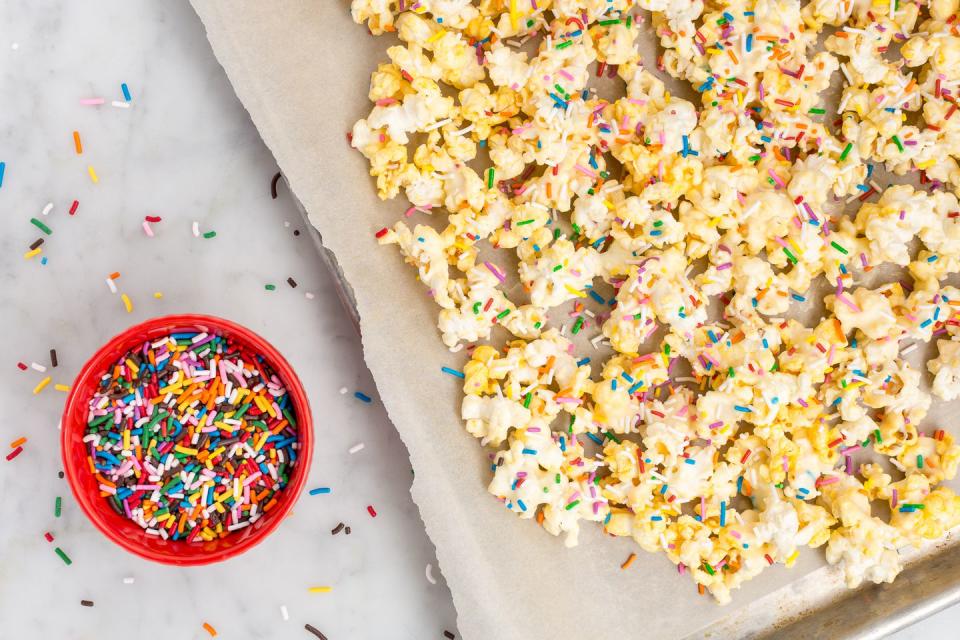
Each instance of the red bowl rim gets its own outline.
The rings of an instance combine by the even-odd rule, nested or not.
[[[307,396],[300,380],[293,368],[277,349],[255,332],[234,322],[219,317],[199,314],[173,314],[149,319],[131,326],[108,340],[92,354],[76,376],[67,399],[61,421],[61,455],[65,474],[72,492],[84,513],[94,526],[110,540],[127,551],[139,557],[164,564],[177,566],[202,565],[223,561],[241,554],[264,541],[284,520],[306,486],[313,449],[312,415]],[[303,462],[295,467],[294,475],[283,491],[287,497],[251,535],[231,546],[198,556],[171,557],[140,545],[111,528],[93,507],[94,501],[103,500],[99,495],[92,496],[80,490],[78,471],[68,460],[69,436],[76,427],[71,427],[68,417],[75,412],[77,403],[87,403],[90,399],[80,392],[84,381],[91,376],[99,376],[101,372],[95,365],[107,350],[120,344],[136,342],[138,334],[165,326],[184,327],[203,325],[222,330],[265,357],[288,389],[298,420],[299,457]]]

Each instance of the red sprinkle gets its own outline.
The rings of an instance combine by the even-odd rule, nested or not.
[[[163,219],[159,216],[147,216],[146,215],[145,220],[152,223],[156,223],[161,221]]]
[[[54,537],[50,532],[46,532],[44,535],[45,539],[49,542],[53,542],[54,541]]]
[[[368,505],[366,508],[371,517],[375,517],[377,516],[377,512],[376,511],[372,505]]]
[[[19,369],[23,370],[27,370],[29,368],[28,367],[25,363],[21,362],[18,362],[17,365]]]
[[[375,236],[376,238],[380,238],[387,234],[389,230],[385,227],[380,230],[376,232]]]
[[[23,450],[22,446],[18,446],[18,447],[9,453],[6,457],[6,461],[11,461],[19,455]]]
[[[770,554],[764,554],[765,559],[767,560],[770,565],[774,564],[774,562],[772,559],[769,555]]]
[[[74,215],[78,209],[79,203],[77,200],[74,200],[70,208],[69,213],[70,215]]]

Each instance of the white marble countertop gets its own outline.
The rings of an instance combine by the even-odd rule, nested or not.
[[[270,199],[270,181],[277,168],[210,51],[199,21],[186,3],[64,3],[10,0],[0,4],[0,161],[6,164],[0,188],[0,400],[0,452],[21,435],[28,438],[23,453],[11,462],[0,460],[0,638],[106,640],[136,637],[210,638],[202,623],[213,625],[219,637],[236,639],[309,638],[303,624],[310,623],[332,640],[367,638],[443,638],[443,629],[455,630],[455,613],[438,569],[436,586],[425,578],[426,566],[437,562],[409,494],[410,470],[405,449],[376,399],[356,333],[282,183],[278,200]],[[332,495],[301,498],[292,515],[267,542],[238,559],[207,567],[182,569],[148,563],[113,546],[87,522],[58,472],[61,468],[57,424],[65,396],[51,385],[35,396],[31,391],[46,374],[68,385],[88,355],[113,334],[144,318],[175,312],[213,313],[244,323],[274,343],[296,367],[309,393],[315,416],[317,445],[308,486],[332,486]],[[960,621],[960,610],[954,607],[894,636],[899,639],[948,637]],[[39,217],[52,228],[39,257],[23,259],[27,246],[42,235],[29,221]],[[104,282],[116,270],[118,288],[134,302],[130,315]],[[145,215],[162,216],[151,239],[140,227]],[[218,233],[213,240],[193,237],[192,222]],[[122,99],[121,82],[130,86],[130,108],[111,106]],[[48,366],[47,373],[18,370],[17,361]],[[329,533],[340,521],[351,525],[352,535]],[[355,400],[355,389],[374,396],[371,406]],[[67,567],[53,551],[59,545],[74,562]],[[308,594],[313,585],[333,585],[332,593]],[[49,348],[57,348],[59,367],[50,369]],[[64,498],[61,518],[53,515],[56,496]],[[81,135],[83,155],[74,150],[73,130]],[[82,106],[85,98],[104,98],[103,106]],[[75,216],[67,214],[73,200],[80,202]],[[366,513],[368,503],[377,507],[375,520]],[[92,166],[100,182],[93,184],[87,167]],[[94,600],[94,608],[81,607],[81,599]],[[353,455],[347,451],[360,442],[365,447]]]
[[[113,0],[94,3],[3,2],[0,7],[0,161],[6,164],[0,196],[0,408],[0,454],[18,437],[28,437],[22,455],[0,463],[0,639],[46,639],[210,638],[201,625],[208,621],[223,639],[310,638],[303,625],[310,623],[331,638],[443,638],[443,629],[455,630],[455,611],[438,569],[436,586],[425,578],[426,565],[437,561],[409,492],[411,471],[404,447],[388,420],[363,362],[360,343],[283,183],[278,200],[271,200],[270,181],[277,169],[211,52],[200,23],[187,3],[132,3]],[[238,321],[269,339],[295,365],[309,394],[315,417],[317,443],[308,486],[332,486],[332,495],[303,496],[291,516],[265,543],[240,558],[208,567],[181,569],[152,564],[113,546],[88,523],[58,472],[61,468],[57,425],[65,396],[51,385],[35,396],[31,390],[48,373],[56,383],[68,384],[89,355],[113,334],[145,318],[175,312],[208,312]],[[53,230],[35,259],[22,258],[29,244],[42,235],[29,221],[40,217]],[[118,289],[133,301],[133,313],[126,314],[120,296],[109,291],[104,278],[116,270]],[[162,216],[151,239],[141,227],[145,215]],[[192,236],[192,222],[218,233],[212,240]],[[129,109],[110,106],[122,99],[121,82],[128,85],[132,98]],[[17,361],[47,365],[47,373],[18,370]],[[352,526],[351,536],[330,534],[340,521]],[[356,389],[375,397],[369,406],[352,397]],[[74,561],[67,567],[53,551],[59,545]],[[84,154],[74,152],[73,130],[80,132]],[[104,106],[83,106],[80,99],[104,97]],[[314,585],[333,585],[332,593],[308,594]],[[57,348],[59,367],[50,369],[49,348]],[[55,497],[63,497],[62,517],[54,517]],[[87,167],[93,166],[100,182],[92,183]],[[73,200],[80,202],[75,216],[67,215]],[[360,442],[365,448],[352,455],[347,451]],[[94,608],[81,607],[82,598],[94,601]],[[367,505],[375,505],[377,518],[368,516]]]

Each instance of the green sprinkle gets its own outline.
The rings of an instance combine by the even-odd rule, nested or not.
[[[556,272],[563,268],[561,264],[557,264],[552,270],[554,272]]]
[[[56,546],[55,550],[56,554],[60,557],[67,566],[71,565],[72,561],[66,553],[62,551],[63,550]]]
[[[505,317],[510,313],[510,309],[505,309],[495,317],[498,319],[501,319]]]
[[[216,231],[208,231],[203,234],[204,239],[210,239],[216,237],[217,234]]]
[[[787,257],[793,264],[797,264],[798,261],[796,257],[785,247],[783,247],[783,250]]]
[[[273,291],[276,290],[276,286],[272,284],[267,284],[266,286],[265,284],[265,289],[269,291]]]
[[[728,370],[728,376],[731,378],[735,377],[735,371],[733,367],[731,365]]]
[[[825,110],[821,108],[811,108],[807,113],[820,115],[825,114]]]
[[[555,476],[555,482],[556,484],[560,484],[561,482],[561,474],[559,473],[558,472]]]
[[[849,251],[834,241],[831,241],[831,246],[835,249],[841,252],[842,254],[847,255],[849,254]]]
[[[845,148],[840,157],[840,161],[844,161],[852,148],[852,143],[848,143]]]
[[[922,470],[923,466],[923,456],[921,455],[917,455],[917,468]]]
[[[904,151],[904,147],[902,143],[896,135],[892,136],[893,141],[896,145],[901,153]]]
[[[601,26],[608,26],[617,24],[621,24],[621,20],[617,19],[609,19],[611,20],[606,20],[600,21],[597,23]]]
[[[62,499],[60,496],[56,496],[54,513],[57,518],[61,517],[62,505]]]
[[[663,225],[663,221],[662,220],[658,220],[652,224],[655,227],[659,227]]]
[[[711,566],[711,565],[705,562],[704,561],[703,567],[706,572],[711,576],[715,575],[715,571]]]
[[[39,229],[48,235],[52,235],[52,230],[42,222],[35,218],[31,218],[30,222]]]
[[[519,226],[530,224],[534,222],[536,220],[532,219],[527,219],[516,223],[518,227]]]
[[[494,182],[494,168],[492,167],[488,169],[487,182],[487,188],[492,190]]]
[[[882,439],[880,430],[878,429],[874,432],[876,442],[880,444],[882,443]]]
[[[532,398],[532,392],[528,392],[525,397],[524,402],[523,404],[524,408],[529,408],[530,403]]]
[[[572,509],[580,503],[580,500],[575,500],[566,506],[564,509],[568,511]]]
[[[478,300],[473,306],[473,313],[475,314],[479,314],[481,304]]]
[[[759,161],[760,161],[761,157],[760,155],[753,155],[748,158],[749,161],[755,163]]]
[[[664,348],[664,352],[668,357],[671,351],[671,348],[669,344],[666,344]]]
[[[621,444],[621,440],[614,434],[610,431],[606,431],[605,433],[604,431],[605,438],[606,437],[611,440],[618,444]],[[595,480],[599,482],[599,477],[596,477]]]
[[[539,329],[541,327],[542,323],[540,321],[536,321],[538,322],[534,323],[534,327],[535,329]]]
[[[581,316],[582,317],[578,317],[574,325],[573,324],[572,332],[573,334],[577,334],[581,329],[583,324],[583,317]]]
[[[567,47],[571,45],[573,41],[569,40],[568,40],[561,43],[556,46],[556,49],[562,49]]]

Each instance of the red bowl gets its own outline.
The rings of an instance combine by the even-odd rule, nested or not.
[[[84,513],[105,536],[121,547],[139,557],[169,565],[199,565],[222,561],[241,554],[264,540],[280,523],[290,511],[306,484],[313,447],[312,417],[306,394],[299,379],[290,365],[277,350],[259,335],[235,323],[217,317],[187,314],[158,317],[133,326],[111,339],[90,358],[77,376],[68,398],[62,419],[61,446],[65,473],[72,491]],[[171,541],[148,535],[134,522],[116,513],[100,495],[97,481],[89,471],[88,450],[82,440],[86,429],[88,404],[102,375],[126,352],[148,340],[154,340],[179,331],[200,331],[225,336],[263,356],[287,388],[298,423],[298,459],[287,486],[277,494],[277,505],[252,525],[219,539],[207,542]]]

